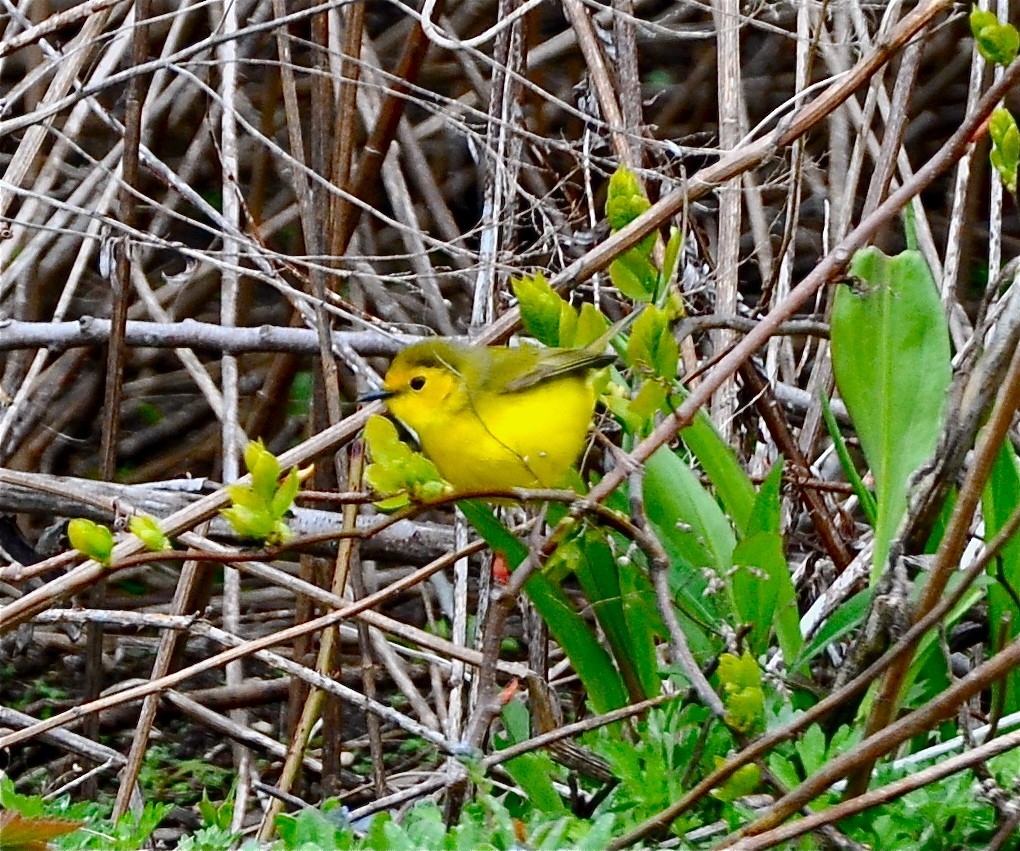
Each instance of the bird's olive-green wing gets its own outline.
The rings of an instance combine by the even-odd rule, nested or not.
[[[518,370],[515,375],[504,384],[498,392],[505,393],[519,392],[549,380],[566,375],[583,372],[608,366],[615,361],[615,356],[586,349],[565,349],[557,348],[539,349],[530,347],[534,353],[527,368]]]

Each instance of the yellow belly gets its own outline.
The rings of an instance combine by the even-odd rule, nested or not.
[[[419,434],[424,452],[435,464],[444,478],[460,490],[489,490],[513,488],[555,487],[563,484],[566,473],[577,461],[584,447],[595,404],[595,396],[589,379],[581,376],[564,376],[520,392],[487,396],[449,417],[436,417]]]

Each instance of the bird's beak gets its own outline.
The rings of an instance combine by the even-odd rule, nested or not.
[[[387,399],[395,395],[393,391],[389,391],[384,389],[373,391],[371,391],[358,397],[357,402],[362,403]]]

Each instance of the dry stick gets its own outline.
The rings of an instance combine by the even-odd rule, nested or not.
[[[337,560],[338,567],[343,566],[342,572],[350,575],[352,592],[355,600],[365,597],[368,592],[364,576],[363,566],[356,539],[352,538],[345,542],[341,542]],[[376,699],[376,655],[368,625],[362,617],[356,623],[362,662],[361,666],[362,688],[367,698]],[[384,755],[380,723],[376,714],[367,713],[366,723],[373,769],[373,780],[376,796],[383,796],[386,791]],[[351,451],[348,482],[351,488],[360,486],[364,467],[364,444],[356,440]],[[343,508],[345,530],[356,528],[358,505],[349,504]],[[330,770],[322,779],[327,782],[334,771],[338,777],[341,772],[339,757],[340,750],[337,746],[335,764],[327,760],[325,764]],[[339,793],[339,789],[327,790],[327,794],[334,796]]]
[[[364,145],[363,154],[354,179],[351,196],[369,203],[375,196],[381,169],[407,103],[407,96],[418,78],[424,63],[424,57],[430,43],[420,24],[416,24],[405,46],[405,50],[392,74],[393,84],[388,90],[376,124]],[[331,244],[338,255],[346,251],[362,213],[362,207],[354,204],[348,204],[343,207],[337,223],[335,237]],[[441,14],[444,0],[438,0],[435,14]]]
[[[56,715],[28,729],[0,737],[0,749],[9,747],[94,712],[144,697],[180,683],[195,675],[221,667],[228,662],[292,640],[297,637],[319,631],[366,612],[396,594],[413,587],[431,575],[445,568],[462,555],[456,552],[441,558],[426,566],[355,602],[313,619],[281,630],[271,635],[239,643],[227,650],[152,682],[147,682]],[[315,674],[313,678],[326,681],[321,675]],[[7,607],[13,608],[20,600]]]
[[[609,129],[611,145],[618,159],[636,169],[640,167],[640,161],[635,159],[635,147],[632,139],[628,136],[614,83],[609,74],[600,43],[588,12],[581,0],[563,0],[563,7],[570,21],[596,90],[599,105]]]
[[[740,78],[740,42],[741,16],[739,0],[712,0],[712,14],[717,36],[717,71],[719,126],[719,145],[724,150],[734,150],[739,144],[743,131],[741,117],[743,111]],[[738,175],[729,179],[719,190],[719,212],[716,287],[716,307],[722,314],[738,313],[738,282],[740,255],[742,196],[742,176]],[[718,387],[711,402],[711,418],[723,441],[728,444],[733,442],[733,421],[738,405],[736,380],[731,373]],[[713,353],[718,354],[731,346],[736,336],[728,330],[720,329],[711,334]]]
[[[606,267],[616,256],[632,247],[650,232],[665,225],[689,203],[704,197],[727,179],[759,165],[781,148],[790,144],[820,122],[848,98],[914,36],[952,6],[952,0],[932,0],[913,9],[886,39],[867,54],[843,77],[828,88],[814,101],[799,110],[775,130],[758,140],[742,146],[695,174],[686,185],[666,195],[643,214],[550,279],[553,286],[561,289],[569,284],[585,280]],[[504,341],[515,329],[519,321],[519,312],[513,309],[500,317],[478,340],[481,345]],[[782,319],[788,319],[812,293],[808,292],[782,312]],[[755,348],[770,335],[766,331],[754,343]],[[994,88],[1001,93],[1006,89]]]
[[[159,694],[152,694],[144,698],[125,768],[121,775],[119,788],[113,811],[113,818],[118,819],[127,812],[135,785],[141,769],[159,704]],[[170,612],[174,617],[195,613],[196,589],[201,586],[202,568],[200,561],[190,560],[183,565],[170,608]],[[181,643],[182,634],[175,630],[168,630],[162,633],[149,679],[161,679],[169,672]]]
[[[289,792],[302,760],[313,723],[318,718],[325,695],[321,690],[307,688],[303,682],[295,681],[292,686],[288,720],[290,742],[279,780],[284,792]],[[280,80],[284,100],[290,155],[301,164],[305,163],[304,138],[288,33],[283,26],[275,30],[277,53],[280,59]],[[311,245],[330,237],[320,232],[317,221],[315,197],[317,190],[321,200],[321,189],[303,171],[295,183],[303,234]],[[319,369],[331,363],[331,348],[326,337],[332,329],[320,301],[316,307],[316,332]],[[269,380],[275,385],[290,382],[297,367],[297,362],[277,357],[269,374]],[[268,806],[259,829],[260,838],[268,839],[274,827],[274,820],[281,807],[280,799],[275,796]],[[313,614],[312,597],[298,594],[294,617],[296,623],[307,621]],[[296,658],[301,658],[311,650],[311,636],[305,635],[296,638],[291,651]],[[324,271],[318,270],[313,276],[316,294],[322,299]],[[300,564],[301,576],[311,579],[310,556],[302,555]],[[330,415],[336,414],[338,401],[333,392],[327,392],[326,405]],[[316,79],[313,83],[313,100],[321,101],[324,81]],[[283,0],[274,0],[274,15],[281,19],[285,10]],[[302,325],[303,319],[296,309],[291,324]],[[331,646],[331,630],[323,635],[323,645]],[[323,106],[316,109],[312,120],[319,121]],[[313,21],[318,21],[324,13],[320,11]],[[346,135],[345,128],[341,126],[339,135]],[[316,381],[316,395],[320,385]],[[298,715],[298,707],[303,702]]]
[[[116,475],[121,406],[123,391],[123,371],[126,352],[124,336],[131,290],[130,283],[133,251],[129,240],[114,240],[115,261],[110,278],[111,290],[111,331],[107,352],[100,453],[100,479],[113,482]],[[141,141],[143,90],[148,77],[139,75],[132,78],[128,88],[124,126],[125,130],[122,165],[122,185],[120,195],[120,219],[126,228],[135,228],[137,221],[135,189],[140,181],[139,152]],[[96,699],[102,690],[102,658],[104,630],[101,624],[91,623],[86,626],[86,664],[84,696],[85,701]],[[148,27],[146,21],[150,13],[149,0],[135,0],[135,24],[132,36],[132,61],[136,66],[144,63],[148,54]],[[104,608],[107,584],[98,581],[89,591],[87,597],[89,608]],[[95,740],[99,738],[99,715],[87,719],[84,729],[85,735]],[[85,797],[94,797],[97,790],[92,782],[84,790]]]
[[[357,137],[357,93],[361,70],[360,56],[364,37],[365,3],[355,3],[346,7],[343,40],[339,62],[339,87],[336,110],[337,126],[332,160],[333,178],[337,185],[349,189],[351,184],[354,150]],[[338,257],[344,253],[346,247],[339,244],[340,229],[338,224],[350,202],[334,195],[329,207],[330,223],[327,233],[329,256]]]
[[[25,47],[36,43],[53,33],[71,26],[80,21],[119,4],[123,0],[87,0],[58,13],[50,15],[34,26],[15,36],[0,41],[0,59],[12,54]]]
[[[545,747],[549,747],[566,738],[582,732],[590,731],[641,714],[670,700],[681,699],[681,695],[672,694],[659,696],[596,716],[561,726],[554,730],[536,736],[485,756],[480,765],[487,770],[520,755]],[[351,811],[350,816],[353,821],[372,814],[424,796],[443,788],[451,782],[449,776],[441,776],[426,781],[416,786],[370,802]],[[467,769],[461,765],[459,772],[461,778],[467,775]]]
[[[853,252],[863,247],[875,230],[895,216],[903,205],[945,171],[964,153],[988,116],[1011,86],[1020,78],[1020,62],[1013,62],[1001,81],[990,88],[976,109],[938,152],[906,183],[895,192],[866,220],[855,229],[763,320],[762,324],[727,354],[670,419],[665,421],[630,454],[632,459],[642,462],[672,437],[671,420],[677,420],[679,427],[689,422],[698,407],[706,402],[717,382],[717,372],[735,368],[770,335],[766,327],[785,320],[831,276],[843,267]],[[728,762],[675,804],[609,846],[618,849],[640,840],[649,833],[670,823],[703,795],[747,761],[743,755],[757,756],[775,741],[771,735],[762,740],[766,747],[756,743],[743,752],[739,763]],[[889,666],[888,653],[838,693],[843,701],[855,694]],[[784,731],[784,738],[801,729],[805,719],[820,717],[836,705],[827,698],[805,713],[791,731]],[[612,492],[622,475],[618,466],[591,492],[590,499],[605,498],[601,491]],[[927,615],[920,623],[929,623]]]
[[[755,405],[779,450],[788,460],[798,477],[810,482],[811,476],[810,466],[794,437],[771,386],[760,373],[756,365],[748,360],[739,369],[743,383],[755,399]],[[842,573],[852,561],[852,557],[836,525],[823,494],[813,487],[800,487],[800,495],[815,528],[838,573]]]
[[[996,457],[1007,434],[1020,401],[1020,348],[1015,353],[994,408],[975,449],[973,461],[960,491],[916,609],[915,619],[927,613],[938,601],[958,564],[969,537],[970,522],[979,503]],[[866,728],[866,735],[871,735],[886,726],[895,714],[903,682],[914,654],[906,654],[887,672],[873,706]],[[874,763],[861,765],[848,781],[847,796],[851,797],[866,790]]]

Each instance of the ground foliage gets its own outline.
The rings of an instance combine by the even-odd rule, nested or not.
[[[1012,422],[1020,312],[1011,260],[1018,255],[1015,122],[982,93],[1015,77],[1016,33],[951,2],[902,3],[438,2],[416,11],[397,3],[178,2],[11,3],[0,23],[0,549],[0,846],[133,849],[147,841],[194,850],[273,842],[280,848],[597,848],[672,841],[693,847],[781,848],[1016,848],[1020,549],[1013,539],[1020,482]],[[402,495],[364,493],[361,431],[378,406],[357,408],[399,346],[429,332],[500,342],[521,326],[546,345],[584,346],[631,309],[644,311],[616,342],[620,364],[602,378],[601,439],[586,454],[580,505],[566,492],[542,494],[544,527],[471,500],[459,505],[423,462],[376,420],[373,482]]]

